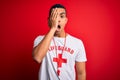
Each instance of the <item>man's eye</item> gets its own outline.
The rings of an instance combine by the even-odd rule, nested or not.
[[[61,16],[61,18],[64,18],[64,16]]]

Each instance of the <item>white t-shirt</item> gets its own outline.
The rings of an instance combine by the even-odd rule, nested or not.
[[[65,45],[63,55],[62,53],[63,45],[64,47],[65,38],[54,37],[54,41],[53,39],[50,44],[49,49],[45,57],[43,58],[42,63],[40,67],[39,76],[39,80],[75,80],[76,76],[75,71],[75,62],[83,62],[87,61],[84,46],[81,40],[74,37],[68,34],[66,38],[66,43]],[[45,36],[39,36],[35,39],[34,43],[34,47],[37,46],[44,37]],[[57,50],[57,55],[56,52],[56,48]],[[59,74],[57,73],[58,71],[59,73]],[[55,39],[55,44],[54,42]]]

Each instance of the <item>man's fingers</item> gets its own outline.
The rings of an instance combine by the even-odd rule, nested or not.
[[[57,12],[57,8],[55,8],[55,12],[54,10],[52,18],[54,20],[56,20]]]
[[[55,10],[54,8],[51,12],[50,16],[50,20],[53,16],[53,14]]]
[[[51,21],[49,22],[51,26],[57,26],[58,24],[58,9],[56,8],[54,9],[53,9],[51,13],[50,18],[49,20]]]

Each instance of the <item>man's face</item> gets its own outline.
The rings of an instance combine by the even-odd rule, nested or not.
[[[66,12],[64,8],[57,8],[58,16],[58,25],[59,25],[57,29],[57,32],[62,32],[60,31],[64,30],[64,28],[67,22]],[[53,10],[52,9],[52,11],[53,11]]]

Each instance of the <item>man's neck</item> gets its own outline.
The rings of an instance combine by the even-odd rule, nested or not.
[[[67,35],[65,31],[64,31],[60,33],[58,32],[59,33],[56,32],[54,36],[57,37],[65,38]]]

